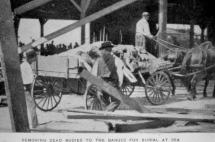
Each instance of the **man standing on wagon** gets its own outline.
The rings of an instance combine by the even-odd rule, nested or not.
[[[136,27],[135,43],[135,47],[139,49],[138,50],[142,53],[146,53],[146,43],[148,37],[150,39],[153,38],[153,36],[150,31],[149,22],[148,24],[149,16],[150,16],[148,12],[143,12],[142,14],[142,18],[137,22]]]

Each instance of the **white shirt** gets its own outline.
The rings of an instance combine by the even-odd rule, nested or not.
[[[152,37],[152,35],[150,31],[149,24],[145,18],[144,17],[142,18],[137,22],[136,27],[136,34],[139,35],[144,35],[150,37]]]
[[[27,61],[23,61],[20,66],[21,70],[21,74],[23,82],[24,85],[31,84],[33,83],[34,75],[32,69],[30,65]]]

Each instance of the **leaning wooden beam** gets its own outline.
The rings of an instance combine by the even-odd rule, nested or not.
[[[200,122],[201,121],[209,121],[214,122],[215,120],[215,116],[211,115],[200,115],[194,114],[196,115],[190,114],[185,114],[187,115],[181,114],[167,114],[151,113],[147,113],[129,112],[125,113],[125,111],[109,112],[100,111],[88,110],[84,110],[70,109],[72,110],[68,110],[68,112],[73,112],[91,114],[91,116],[90,116],[92,119],[94,114],[94,119],[98,118],[96,117],[102,118],[100,117],[105,116],[104,119],[120,118],[125,117],[125,118],[128,117],[131,121],[132,119],[139,120],[137,119],[148,120],[154,120],[161,119],[168,120],[192,121]],[[72,119],[75,114],[73,113],[71,114],[67,113],[67,118],[68,118]],[[81,118],[83,119],[84,117],[82,116]],[[80,115],[79,113],[78,115]]]
[[[28,131],[29,128],[27,114],[25,98],[23,85],[21,76],[19,59],[16,40],[12,14],[10,1],[8,0],[1,0],[0,3],[0,48],[0,52],[2,57],[2,61],[3,73],[5,81],[5,88],[8,101],[11,122],[12,124],[12,130],[18,132],[24,132]]]
[[[53,0],[34,0],[32,1],[31,1],[19,7],[14,9],[14,14],[19,15],[20,15],[26,12],[36,8],[45,4]]]
[[[120,100],[121,103],[126,105],[130,107],[130,108],[135,110],[139,112],[146,112],[150,111],[146,109],[143,105],[138,103],[138,102],[131,98],[122,94],[120,91],[104,81],[104,80],[93,75],[89,72],[87,70],[83,70],[79,75],[83,78],[86,79],[86,80],[100,88],[111,96],[112,96],[117,99]]]
[[[33,47],[35,47],[39,45],[55,38],[73,30],[74,29],[85,24],[95,20],[110,13],[119,9],[125,6],[135,2],[135,1],[139,1],[137,0],[121,0],[121,1],[114,4],[89,16],[80,20],[77,22],[67,26],[42,38],[40,38],[34,42],[28,44],[22,48],[22,51],[25,51]]]
[[[82,10],[80,6],[74,1],[76,0],[70,0],[73,4],[79,11],[80,12],[82,12]]]

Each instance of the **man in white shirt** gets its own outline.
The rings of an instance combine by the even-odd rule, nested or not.
[[[21,53],[21,49],[19,46],[18,50],[20,58],[20,62],[21,74],[23,82],[23,83],[25,94],[27,109],[27,113],[29,121],[29,125],[30,129],[33,128],[35,128],[38,124],[38,120],[36,112],[36,105],[30,92],[31,92],[31,86],[33,82],[34,78],[34,74],[30,65],[28,61],[27,60],[26,53]]]
[[[137,22],[136,27],[136,31],[135,44],[136,48],[138,48],[141,52],[145,52],[146,48],[146,37],[149,38],[153,38],[153,36],[150,31],[149,22],[148,24],[149,17],[149,13],[147,12],[143,12],[142,14],[142,18]]]

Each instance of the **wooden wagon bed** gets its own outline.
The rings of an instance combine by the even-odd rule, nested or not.
[[[78,78],[78,68],[80,65],[80,61],[78,57],[76,56],[69,56],[71,57],[65,56],[59,56],[56,55],[52,56],[39,56],[37,57],[37,61],[35,65],[34,64],[34,69],[33,69],[37,75],[42,76],[51,77],[68,78]]]

